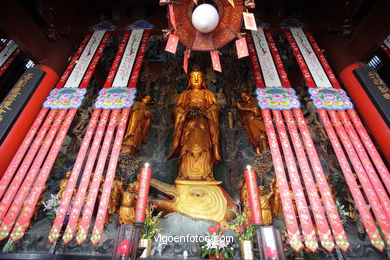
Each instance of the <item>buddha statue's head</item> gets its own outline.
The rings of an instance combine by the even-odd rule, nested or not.
[[[247,92],[243,92],[241,95],[241,97],[244,102],[248,102],[251,98],[249,94]]]
[[[189,76],[189,88],[194,89],[203,89],[201,88],[207,89],[207,88],[204,81],[204,77],[203,73],[198,70],[195,70],[191,72]]]
[[[266,190],[264,186],[259,186],[259,195],[265,195],[266,194]]]
[[[142,98],[142,102],[146,104],[147,104],[151,103],[152,99],[150,95],[146,95],[146,96]]]

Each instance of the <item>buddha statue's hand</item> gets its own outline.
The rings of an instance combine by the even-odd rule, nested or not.
[[[213,147],[213,152],[216,163],[217,162],[221,161],[221,157],[219,152],[218,145],[214,144]]]

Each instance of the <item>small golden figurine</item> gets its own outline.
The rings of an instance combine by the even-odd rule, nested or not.
[[[118,220],[120,224],[130,224],[133,222],[135,215],[136,195],[136,191],[134,185],[135,184],[130,184],[127,186],[127,190],[123,192],[122,196],[121,205],[119,211],[119,216]]]
[[[266,194],[266,190],[264,186],[259,186],[259,194],[261,207],[263,223],[266,226],[272,225],[272,214],[270,202],[270,199],[273,194]]]
[[[272,179],[270,187],[271,187],[271,191],[269,195],[269,196],[271,203],[272,216],[276,218],[280,216],[282,212],[282,207],[280,193],[275,177],[274,179]]]
[[[261,115],[261,111],[255,99],[251,97],[248,93],[244,92],[241,95],[241,101],[237,102],[237,106],[240,111],[238,116],[240,121],[241,121],[245,128],[250,141],[254,148],[257,154],[260,155],[264,150],[268,150],[267,140],[264,122]]]
[[[174,109],[174,113],[175,117],[173,143],[168,159],[179,157],[179,174],[177,179],[182,180],[199,180],[214,181],[213,172],[213,164],[218,163],[221,159],[219,148],[219,125],[218,116],[220,111],[215,96],[207,87],[204,80],[204,75],[199,71],[194,71],[190,73],[189,85],[188,89],[182,92]]]
[[[66,173],[66,177],[60,181],[59,187],[58,198],[61,199],[66,189],[71,175],[71,171],[67,171]]]
[[[244,180],[241,180],[238,186],[238,187],[240,191],[240,197],[241,201],[242,209],[243,212],[248,214],[249,217],[251,214],[249,198],[247,189],[246,184]]]
[[[234,116],[232,111],[229,111],[228,114],[228,125],[231,130],[234,126]]]
[[[121,151],[121,153],[126,153],[134,157],[140,150],[142,143],[146,143],[147,139],[148,132],[152,119],[152,114],[148,106],[152,100],[151,96],[147,95],[140,101],[142,102],[136,101],[133,107],[132,106],[132,111],[127,129],[126,135],[125,135]]]
[[[109,214],[113,214],[111,215],[118,213],[119,208],[120,206],[121,196],[123,188],[123,179],[119,180],[114,180],[114,181],[110,195],[110,201],[108,210]]]

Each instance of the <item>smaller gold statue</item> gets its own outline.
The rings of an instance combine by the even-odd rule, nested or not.
[[[272,225],[272,212],[271,210],[270,199],[273,194],[266,194],[266,190],[264,186],[259,186],[259,192],[260,202],[262,213],[263,224],[266,226]]]
[[[71,171],[67,171],[66,173],[66,177],[60,181],[59,187],[58,198],[61,199],[66,189],[71,175]]]
[[[255,98],[251,97],[246,91],[241,94],[241,101],[237,102],[237,106],[240,111],[238,116],[240,121],[241,121],[245,128],[250,141],[254,148],[257,154],[260,155],[263,151],[268,149],[266,137],[265,125],[261,115],[261,111],[257,103]]]
[[[113,183],[112,188],[110,195],[110,201],[108,211],[111,215],[118,213],[118,212],[120,205],[121,196],[123,189],[123,179],[119,180],[115,179]]]
[[[269,195],[269,198],[273,198],[269,201],[271,201],[271,208],[273,217],[277,218],[278,217],[281,215],[282,211],[282,207],[280,193],[275,177],[274,179],[272,179],[270,187],[271,189],[271,191]]]
[[[151,103],[152,99],[150,95],[146,95],[141,102],[136,101],[132,108],[132,112],[130,118],[127,130],[123,143],[121,153],[126,153],[134,157],[140,150],[142,143],[146,143],[147,139],[148,132],[152,119],[152,114],[148,106]]]
[[[119,211],[119,217],[118,219],[120,224],[130,224],[133,222],[135,215],[136,195],[136,191],[134,185],[135,184],[130,184],[127,186],[127,190],[122,193],[122,197],[121,204]]]
[[[245,181],[243,180],[241,180],[238,186],[238,187],[240,191],[240,197],[241,201],[242,209],[243,212],[248,214],[249,217],[251,214],[250,206],[249,197]]]

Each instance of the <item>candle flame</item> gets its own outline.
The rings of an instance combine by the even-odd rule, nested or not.
[[[251,166],[249,165],[246,166],[247,170],[251,170]]]
[[[145,165],[145,168],[148,168],[149,167],[149,163],[145,163],[144,167]]]

